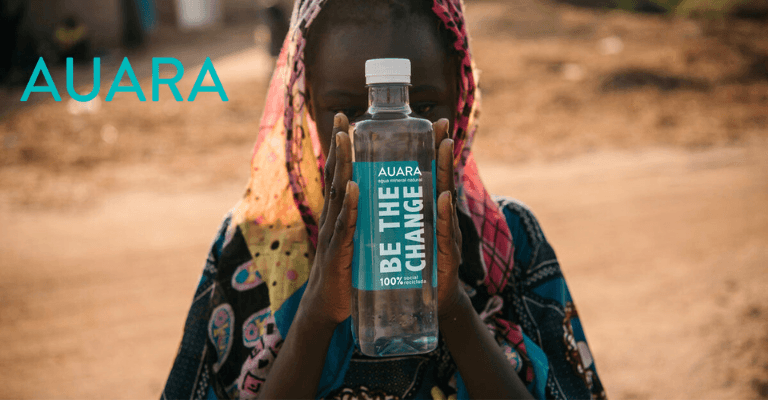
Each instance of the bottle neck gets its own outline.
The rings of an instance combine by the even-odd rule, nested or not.
[[[388,83],[386,84],[375,84],[369,85],[369,106],[368,113],[371,114],[386,112],[384,113],[399,113],[410,114],[411,110],[409,104],[409,97],[408,84],[402,83]]]

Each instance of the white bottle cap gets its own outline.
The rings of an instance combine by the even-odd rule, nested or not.
[[[397,58],[384,58],[380,59],[371,59],[366,61],[365,66],[366,85],[382,83],[397,83],[410,84],[411,70],[411,65],[410,60]]]

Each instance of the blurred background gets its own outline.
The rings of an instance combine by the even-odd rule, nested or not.
[[[491,192],[520,199],[532,208],[557,253],[577,305],[607,394],[617,399],[768,398],[768,3],[764,0],[467,0],[467,16],[483,94],[481,128],[474,147],[482,177]],[[0,25],[0,288],[0,398],[156,398],[163,387],[181,337],[185,317],[210,244],[223,215],[239,200],[249,175],[249,160],[275,56],[287,28],[289,5],[248,0],[4,0]],[[186,100],[206,56],[211,58],[230,100],[223,103],[216,93],[200,93],[194,102],[176,102],[167,87],[161,88],[159,102],[139,102],[133,93],[118,93],[111,102],[103,101],[121,61],[127,55],[146,95],[151,100],[151,57],[175,57],[186,67],[179,89]],[[44,57],[63,101],[55,102],[49,93],[33,93],[27,102],[19,101],[39,55]],[[74,85],[82,95],[93,88],[93,57],[101,58],[101,89],[97,98],[83,104],[67,96],[64,57],[75,57]],[[173,68],[161,68],[161,76],[173,76]]]

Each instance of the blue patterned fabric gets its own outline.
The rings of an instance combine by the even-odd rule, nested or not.
[[[606,398],[601,384],[579,319],[555,254],[530,210],[520,202],[505,198],[496,198],[509,226],[515,245],[514,278],[501,294],[509,320],[521,325],[527,356],[521,358],[513,348],[506,349],[509,357],[518,357],[535,372],[528,389],[536,398],[571,399]],[[444,395],[456,394],[459,399],[469,397],[444,343],[427,356],[392,359],[371,359],[352,351],[350,331],[348,321],[337,327],[328,353],[318,393],[322,397],[334,398],[351,397],[385,398],[432,398],[436,388]],[[180,348],[162,395],[163,399],[204,399],[217,398],[213,383],[216,379],[212,366],[216,357],[207,353],[211,351],[207,328],[212,311],[210,306],[218,263],[222,253],[225,234],[231,220],[227,215],[213,245],[191,306]],[[299,290],[274,317],[279,331],[286,333],[304,290]],[[491,296],[464,280],[474,307],[480,313],[490,302]],[[228,248],[237,245],[230,242]]]
[[[605,392],[597,374],[596,368],[564,277],[554,251],[546,239],[535,217],[525,205],[512,199],[497,198],[507,220],[516,247],[515,256],[516,265],[513,271],[517,295],[513,295],[508,298],[514,305],[510,319],[522,326],[526,341],[534,343],[542,352],[530,351],[529,356],[534,359],[534,366],[539,363],[549,366],[545,380],[537,370],[537,387],[546,382],[544,391],[532,390],[536,397],[560,399],[571,398],[606,398]]]
[[[209,383],[210,373],[205,362],[206,357],[207,325],[210,314],[210,301],[219,258],[221,254],[226,230],[231,220],[231,215],[228,213],[219,229],[207,259],[186,320],[182,340],[175,360],[161,398],[166,399],[202,399],[209,398],[211,389]]]

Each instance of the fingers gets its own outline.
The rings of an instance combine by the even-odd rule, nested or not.
[[[448,119],[442,118],[432,124],[434,135],[435,141],[435,145],[436,155],[438,152],[438,150],[443,140],[449,137],[448,133],[449,123]]]
[[[321,229],[321,234],[326,242],[330,241],[333,234],[334,224],[342,207],[346,192],[347,182],[352,178],[351,143],[349,136],[346,132],[341,131],[335,134],[335,155],[336,159],[332,182],[328,194],[328,206],[325,223]]]
[[[439,195],[437,205],[438,208],[437,227],[438,265],[458,265],[459,259],[458,251],[455,238],[457,231],[457,225],[451,193],[448,191],[444,191]]]
[[[462,240],[463,236],[460,227],[458,217],[458,212],[456,205],[456,201],[452,201],[452,206],[453,210],[452,214],[453,230],[453,238],[457,249],[462,249]],[[461,263],[463,255],[462,255],[460,250],[458,252],[458,262]],[[455,193],[451,196],[455,196]]]
[[[453,166],[453,139],[445,139],[441,142],[437,152],[437,176],[436,180],[437,186],[437,192],[440,193],[447,191],[452,195],[452,201],[455,202],[456,197],[456,193],[453,175],[454,175]]]
[[[353,242],[356,225],[358,209],[359,189],[358,185],[354,181],[347,181],[345,194],[342,207],[334,225],[334,233],[329,247],[337,250],[337,255],[339,263],[338,265],[345,268],[351,264],[352,258]]]
[[[449,138],[449,123],[447,119],[443,118],[433,123],[433,130],[435,134],[435,138],[437,159],[437,192],[440,193],[446,192],[450,193],[451,204],[455,207],[457,196],[455,185],[453,169],[453,140]],[[450,219],[454,234],[452,235],[456,244],[461,248],[461,237],[457,215],[454,211]]]
[[[330,193],[334,176],[336,160],[335,150],[336,146],[335,140],[335,136],[339,131],[347,132],[349,128],[348,120],[345,114],[341,113],[337,113],[334,117],[334,124],[331,139],[331,143],[324,169],[324,204],[319,223],[320,228],[325,222],[328,210],[328,206],[330,197]]]

